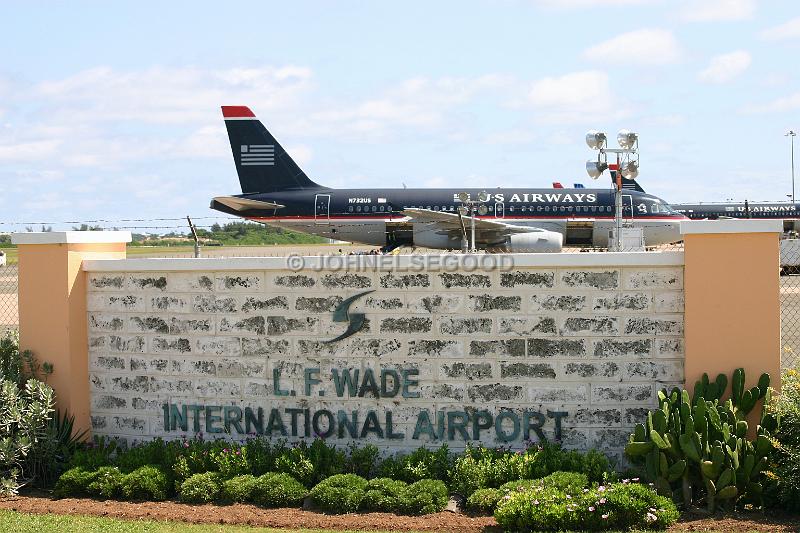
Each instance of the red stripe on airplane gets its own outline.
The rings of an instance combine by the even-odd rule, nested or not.
[[[255,118],[255,114],[246,106],[221,106],[224,118],[248,118],[250,117]]]

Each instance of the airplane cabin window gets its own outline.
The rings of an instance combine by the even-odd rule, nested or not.
[[[352,206],[348,206],[348,212],[351,212],[352,214],[353,210],[353,206],[351,205]]]
[[[361,205],[357,205],[356,208],[356,212],[360,212],[362,211],[362,207]]]
[[[376,212],[377,210],[377,206],[375,205],[373,205],[371,209],[373,211],[371,212]]]

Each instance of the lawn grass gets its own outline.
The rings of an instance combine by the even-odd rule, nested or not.
[[[246,526],[222,525],[198,525],[179,522],[167,522],[140,520],[131,521],[100,517],[44,514],[46,515],[28,514],[5,510],[0,510],[0,531],[19,533],[41,533],[48,532],[73,533],[219,533],[334,533],[326,530],[255,528]],[[355,532],[337,531],[336,533],[357,533]]]
[[[7,248],[3,247],[5,248],[0,248],[0,250],[4,251],[6,255],[6,264],[9,265],[16,264],[18,260],[18,250],[15,248]]]

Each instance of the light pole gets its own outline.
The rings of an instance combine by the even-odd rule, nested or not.
[[[790,137],[791,153],[791,167],[792,189],[792,193],[791,197],[793,204],[795,201],[795,176],[794,161],[794,157],[793,140],[797,133],[792,130],[790,130],[784,135]]]
[[[623,247],[622,234],[622,221],[623,217],[622,196],[622,177],[633,180],[638,176],[639,168],[638,143],[638,134],[624,129],[617,134],[617,142],[620,147],[615,149],[607,148],[607,137],[605,133],[594,130],[589,131],[586,135],[586,143],[591,149],[598,150],[598,156],[597,161],[588,160],[586,164],[586,170],[591,178],[596,179],[609,167],[606,153],[616,154],[616,177],[614,185],[615,191],[615,238],[614,249],[621,252]]]
[[[470,218],[471,233],[470,246],[470,252],[476,253],[475,224],[475,216],[476,212],[481,215],[485,215],[488,211],[485,205],[478,205],[488,201],[489,195],[483,190],[478,196],[477,200],[473,200],[468,192],[462,192],[457,195],[463,206],[459,210],[460,215],[468,214]],[[466,231],[464,231],[463,241],[466,241]]]

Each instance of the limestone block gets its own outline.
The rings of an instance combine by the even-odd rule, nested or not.
[[[145,297],[132,294],[109,294],[102,292],[92,292],[88,292],[87,307],[88,311],[113,311],[136,312],[141,312],[145,311]]]
[[[240,273],[230,272],[222,274],[217,273],[214,277],[215,290],[219,292],[258,292],[264,289],[265,285],[264,275],[262,273],[250,272],[242,272]]]
[[[658,268],[628,268],[624,269],[624,288],[634,290],[648,288],[658,288],[679,289],[683,288],[683,267],[660,267]]]
[[[125,320],[124,315],[94,312],[89,312],[88,327],[90,331],[95,331],[118,332],[124,330]]]
[[[620,381],[622,374],[619,364],[612,362],[566,362],[561,364],[561,370],[562,374],[566,380],[589,380],[593,382],[598,381]]]
[[[504,379],[555,379],[557,374],[555,366],[549,363],[500,362],[500,377]]]
[[[88,284],[89,290],[94,292],[101,291],[110,291],[117,292],[124,291],[126,286],[125,283],[126,276],[122,274],[96,273],[90,273],[88,276]]]
[[[648,293],[620,293],[613,295],[597,297],[593,299],[593,310],[602,312],[613,311],[621,311],[638,312],[648,310],[651,304],[651,298]]]
[[[546,270],[518,270],[509,272],[502,272],[500,275],[500,284],[501,288],[522,288],[526,289],[535,288],[553,288],[555,280],[555,272]]]
[[[530,299],[530,312],[546,311],[576,312],[585,310],[587,306],[587,295],[583,294],[534,294]]]
[[[489,275],[483,274],[468,274],[444,272],[438,274],[439,283],[444,289],[461,288],[487,288],[491,287],[491,280]]]
[[[615,317],[603,316],[581,317],[570,316],[565,318],[560,321],[559,333],[563,336],[598,335],[604,335],[615,334],[619,332],[619,319]]]
[[[468,318],[462,317],[444,316],[439,319],[439,332],[445,335],[456,335],[487,333],[492,333],[493,321],[491,318]]]
[[[505,312],[517,312],[521,310],[521,296],[497,296],[490,294],[481,294],[479,295],[468,295],[468,306],[470,311],[477,312],[488,312],[492,311]]]
[[[131,274],[126,277],[126,287],[132,291],[155,292],[162,292],[166,291],[168,286],[166,274],[150,273],[145,274]]]
[[[648,383],[643,383],[639,384],[607,385],[604,384],[592,385],[591,396],[592,403],[596,405],[626,403],[652,404],[655,398],[652,384]]]
[[[593,340],[593,352],[594,357],[605,358],[612,357],[616,358],[621,357],[647,357],[651,354],[653,341],[649,338],[641,339],[612,338]]]
[[[536,335],[557,334],[555,318],[546,316],[533,316],[523,318],[514,318],[500,317],[498,320],[499,333],[513,333],[519,335]]]
[[[416,356],[447,357],[455,357],[464,355],[464,350],[462,341],[458,340],[442,340],[436,339],[424,340],[412,340],[408,341],[408,350],[409,356],[416,357]]]
[[[214,289],[214,282],[213,275],[209,273],[181,272],[170,273],[167,277],[170,291],[191,293],[196,292],[212,292]]]
[[[463,296],[457,295],[441,294],[427,295],[409,294],[407,306],[409,311],[416,313],[424,312],[433,313],[453,313],[459,311],[461,308]]]
[[[532,338],[527,340],[527,355],[531,357],[581,357],[586,355],[586,341],[583,339],[558,339],[558,340],[543,338]]]
[[[469,356],[501,357],[505,356],[520,357],[525,356],[525,339],[510,339],[506,340],[471,340],[469,346]]]
[[[582,289],[596,289],[600,290],[615,289],[619,287],[620,271],[615,269],[603,270],[577,270],[565,269],[560,272],[560,282],[563,287]]]

